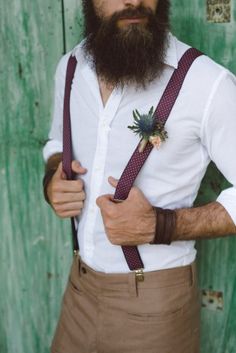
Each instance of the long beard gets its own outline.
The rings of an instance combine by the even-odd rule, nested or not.
[[[87,56],[92,62],[93,66],[100,78],[112,86],[121,87],[125,85],[134,85],[137,87],[144,87],[159,76],[163,69],[164,65],[164,59],[166,51],[169,26],[169,4],[168,0],[160,0],[158,6],[156,15],[149,9],[142,6],[135,8],[129,8],[115,14],[109,18],[99,18],[96,14],[90,0],[84,0],[83,5],[85,17],[85,32],[86,40],[84,44],[84,49]],[[141,24],[131,24],[122,28],[118,27],[118,21],[123,18],[138,18],[144,16],[147,20]]]

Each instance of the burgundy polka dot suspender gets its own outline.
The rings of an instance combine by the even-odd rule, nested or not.
[[[172,75],[154,113],[154,119],[164,124],[166,123],[180,91],[187,73],[195,59],[203,54],[194,48],[189,48],[184,54],[180,60],[177,68]],[[77,62],[75,57],[71,56],[68,61],[66,78],[64,102],[63,121],[63,168],[69,180],[73,178],[71,167],[72,155],[71,121],[70,120],[70,101],[71,87]],[[130,191],[138,174],[153,148],[153,144],[149,143],[141,154],[138,149],[139,145],[136,148],[121,176],[115,192],[114,198],[120,200],[124,200],[127,198]],[[125,258],[130,270],[136,270],[143,269],[144,265],[141,258],[137,246],[123,246],[122,248]],[[72,218],[71,222],[72,226],[73,248],[75,252],[79,249],[74,220]]]
[[[66,175],[69,180],[73,179],[73,173],[71,168],[72,156],[73,156],[72,151],[71,123],[70,114],[70,105],[71,87],[77,62],[76,58],[71,56],[68,61],[67,68],[65,86],[64,95],[63,118],[63,148],[62,163],[63,169]],[[76,222],[74,218],[71,218],[72,238],[73,249],[74,253],[78,253],[79,247],[77,236]]]

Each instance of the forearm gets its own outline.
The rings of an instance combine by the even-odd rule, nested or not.
[[[52,155],[48,160],[45,166],[45,172],[48,172],[50,170],[56,170],[59,164],[62,160],[62,153],[57,153],[53,155]]]
[[[106,233],[110,242],[114,245],[122,245],[133,246],[144,244],[163,244],[168,245],[177,240],[193,240],[202,238],[214,238],[236,233],[236,227],[229,215],[222,205],[216,201],[200,207],[171,210],[158,207],[153,207],[138,187],[133,187],[131,190],[127,199],[120,203],[114,202],[113,195],[109,194],[100,196],[97,200],[97,204],[100,209]],[[113,187],[117,187],[117,181],[113,178],[109,178],[109,182]]]
[[[48,159],[48,160],[45,166],[45,174],[43,180],[43,188],[45,200],[50,204],[48,196],[47,191],[48,186],[52,178],[58,167],[58,166],[62,159],[62,153],[58,153],[53,155]]]
[[[196,207],[185,209],[180,209],[176,210],[176,229],[173,236],[172,241],[181,240],[212,239],[210,238],[222,237],[227,235],[236,233],[236,227],[234,223],[229,215],[225,209],[219,202],[213,202],[206,205],[200,207]]]

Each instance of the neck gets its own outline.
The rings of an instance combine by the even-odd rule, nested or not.
[[[99,77],[98,80],[100,91],[101,96],[104,107],[105,106],[114,88],[114,85],[109,84]]]

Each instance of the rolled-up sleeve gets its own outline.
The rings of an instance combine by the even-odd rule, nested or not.
[[[223,205],[236,225],[236,144],[236,77],[225,69],[221,74],[217,81],[208,103],[203,122],[202,135],[202,141],[206,148],[211,159],[229,182],[233,186],[222,191],[217,198],[217,201]]]
[[[48,140],[43,149],[43,156],[45,161],[47,161],[49,157],[56,153],[62,152],[62,135],[63,115],[63,111],[64,93],[65,83],[66,69],[68,60],[70,53],[63,56],[60,61],[57,67],[55,77],[54,103],[53,116],[51,127],[48,138]]]

